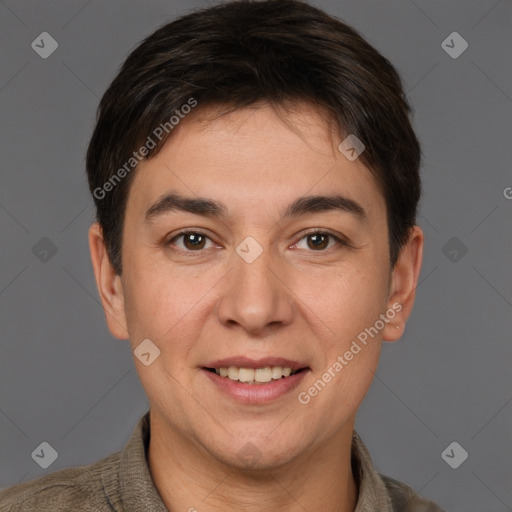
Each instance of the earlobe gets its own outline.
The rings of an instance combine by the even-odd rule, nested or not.
[[[92,264],[96,283],[99,293],[108,327],[112,335],[119,339],[128,339],[124,303],[124,293],[120,276],[116,274],[108,256],[102,233],[101,226],[96,222],[89,228],[89,245]]]
[[[390,294],[388,301],[388,311],[393,310],[395,313],[383,330],[383,341],[396,341],[401,338],[405,329],[405,325],[412,311],[415,298],[415,294],[421,269],[423,253],[424,237],[423,232],[419,226],[414,226],[410,231],[409,239],[400,252],[396,263],[393,269],[392,274]]]

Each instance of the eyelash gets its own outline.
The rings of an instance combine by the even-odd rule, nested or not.
[[[316,251],[311,249],[309,252],[329,252],[333,249],[338,250],[343,247],[349,247],[349,245],[344,239],[329,232],[318,229],[314,229],[304,234],[295,245],[296,245],[305,238],[309,236],[320,234],[325,235],[332,238],[337,242],[339,246],[332,247]],[[167,242],[164,244],[167,246],[171,246],[175,240],[181,237],[185,236],[189,234],[195,234],[203,236],[207,238],[212,241],[210,237],[205,233],[199,230],[186,230],[179,233]],[[191,255],[195,253],[202,254],[206,249],[201,249],[196,251],[184,249],[172,249],[175,251],[187,253]]]

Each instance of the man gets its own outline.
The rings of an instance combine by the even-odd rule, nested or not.
[[[382,342],[400,339],[413,305],[422,258],[423,234],[415,222],[420,190],[420,147],[409,120],[410,111],[399,77],[390,63],[348,26],[300,0],[233,1],[187,15],[157,30],[134,50],[101,100],[97,124],[87,154],[88,177],[98,216],[89,233],[92,262],[109,329],[115,337],[130,340],[137,371],[150,402],[150,411],[141,419],[125,449],[89,466],[63,470],[1,492],[2,510],[187,511],[299,511],[374,512],[441,511],[439,507],[404,484],[376,472],[363,441],[354,430],[356,414],[376,371]]]

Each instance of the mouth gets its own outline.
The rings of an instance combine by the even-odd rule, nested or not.
[[[227,396],[238,403],[247,404],[268,404],[291,395],[292,391],[298,387],[310,370],[308,364],[280,357],[269,357],[254,359],[244,356],[236,356],[208,362],[205,366],[201,367],[202,372],[214,386],[223,396]]]
[[[276,381],[289,378],[289,377],[307,370],[307,367],[293,369],[289,366],[269,365],[260,367],[234,366],[204,367],[204,369],[221,377],[237,382],[255,385],[264,385]]]

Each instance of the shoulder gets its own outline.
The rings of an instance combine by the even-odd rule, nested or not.
[[[113,510],[108,504],[104,487],[112,485],[112,479],[117,480],[120,452],[117,452],[93,464],[59,470],[34,480],[16,485],[0,491],[0,509],[4,512],[25,512],[37,510],[50,510],[54,512],[74,511],[78,510],[86,512],[100,512],[104,510]]]
[[[378,473],[385,485],[392,503],[394,511],[401,512],[446,512],[432,501],[426,499],[421,497],[409,486],[404,483],[385,475]]]

